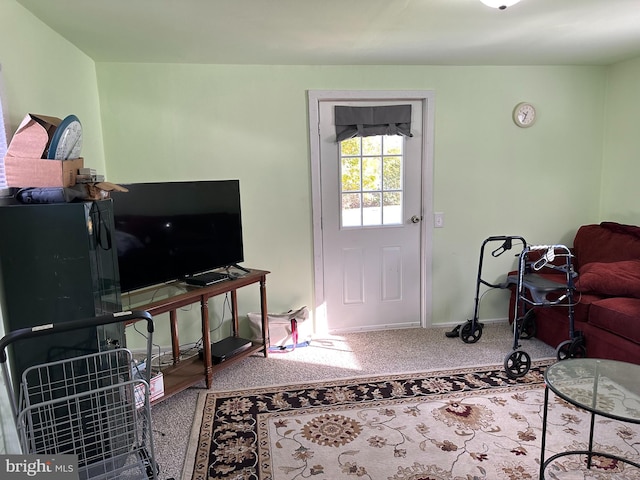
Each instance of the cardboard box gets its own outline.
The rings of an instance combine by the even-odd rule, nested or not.
[[[36,114],[27,114],[9,143],[4,161],[6,178],[8,187],[67,187],[75,185],[79,167],[83,169],[83,158],[62,161],[46,159],[53,134],[62,121],[60,118]]]
[[[150,403],[164,395],[164,389],[163,372],[157,372],[152,376],[149,388],[149,397]],[[136,384],[134,388],[134,392],[136,405],[137,408],[144,406],[144,401],[145,389],[143,384]]]
[[[57,127],[62,121],[60,118],[36,114],[27,114],[19,126],[7,148],[6,157],[29,158],[33,159],[46,157],[52,137]]]
[[[150,401],[152,402],[157,399],[164,395],[164,388],[163,373],[161,372],[156,373],[151,379],[150,390]]]
[[[75,185],[78,169],[83,167],[83,158],[68,160],[54,160],[33,158],[17,157],[11,157],[7,155],[4,160],[5,164],[5,173],[8,187],[67,187]]]

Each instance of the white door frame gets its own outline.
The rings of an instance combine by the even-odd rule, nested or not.
[[[326,314],[324,284],[324,266],[322,236],[322,213],[320,168],[319,105],[321,101],[407,101],[414,100],[421,101],[423,106],[422,114],[423,118],[422,173],[421,193],[422,201],[421,243],[420,248],[421,280],[420,324],[425,328],[432,325],[432,275],[433,193],[434,123],[434,113],[435,91],[429,90],[389,91],[309,90],[308,98],[312,201],[314,268],[314,317],[316,328],[321,325],[326,325]]]

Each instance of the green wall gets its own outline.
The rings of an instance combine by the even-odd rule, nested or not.
[[[104,152],[95,67],[94,61],[52,30],[20,5],[12,0],[0,0],[0,63],[3,73],[8,123],[7,127],[9,139],[27,113],[36,113],[63,118],[70,114],[76,114],[83,124],[84,139],[82,153],[86,165],[104,171]]]
[[[111,182],[235,178],[241,179],[247,266],[271,270],[267,283],[270,310],[276,312],[303,305],[313,306],[313,269],[307,97],[307,90],[434,90],[435,100],[434,191],[426,193],[432,196],[434,210],[446,213],[445,228],[433,230],[433,295],[432,316],[434,324],[457,324],[472,316],[479,246],[490,235],[522,235],[532,243],[569,243],[579,225],[608,219],[640,224],[640,213],[631,186],[639,167],[633,162],[640,142],[634,133],[632,115],[640,100],[635,90],[640,60],[604,67],[554,66],[529,67],[373,66],[262,66],[119,64],[95,63],[12,0],[0,1],[0,58],[7,92],[10,129],[14,129],[27,111],[55,115],[78,114],[85,128],[85,163],[105,172]],[[532,129],[517,129],[511,120],[511,110],[520,100],[534,103],[540,115]],[[497,291],[482,298],[481,319],[506,317],[506,291]],[[498,279],[516,260],[505,257],[484,267],[488,277]],[[255,293],[240,296],[244,310],[258,310]],[[197,327],[180,340],[193,341],[200,337]],[[222,305],[213,305],[213,317],[223,317]],[[157,343],[168,344],[166,332],[160,329]],[[179,312],[187,317],[198,312]]]
[[[604,160],[602,174],[601,218],[631,224],[640,224],[640,198],[638,182],[640,178],[640,139],[639,130],[640,94],[638,88],[640,77],[640,57],[633,60],[613,65],[609,70],[606,92],[606,119],[604,135]]]
[[[578,225],[598,220],[606,68],[592,67],[401,67],[166,65],[100,63],[97,67],[109,179],[118,182],[195,179],[240,178],[247,265],[272,271],[268,281],[270,311],[281,311],[302,305],[312,305],[313,273],[309,145],[306,96],[309,89],[374,90],[428,89],[435,91],[435,134],[434,179],[434,210],[446,213],[445,228],[433,231],[433,323],[459,323],[472,315],[479,247],[489,235],[521,235],[534,244],[570,241]],[[518,129],[511,120],[511,111],[518,102],[527,100],[537,106],[540,117],[531,129]],[[485,297],[481,312],[482,318],[505,318],[507,311],[504,291]],[[506,258],[494,268],[497,277],[513,264],[513,258]]]

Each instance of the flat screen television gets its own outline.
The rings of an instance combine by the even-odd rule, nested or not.
[[[234,180],[167,182],[122,184],[129,192],[111,192],[114,208],[115,236],[118,256],[121,290],[127,292],[179,279],[184,279],[196,274],[240,263],[244,260],[239,180]]]

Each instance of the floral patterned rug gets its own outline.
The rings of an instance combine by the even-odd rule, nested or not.
[[[203,480],[222,479],[292,480],[297,479],[335,480],[340,479],[419,480],[518,480],[537,479],[539,475],[542,414],[544,399],[543,371],[548,362],[534,362],[528,374],[514,381],[505,376],[502,366],[363,378],[231,392],[202,394],[202,422],[197,431],[197,440],[187,457],[183,479]],[[550,393],[545,459],[560,451],[587,449],[590,416]],[[560,458],[546,468],[546,479],[640,479],[640,471],[624,463],[601,456],[594,458],[591,469],[587,470],[585,456],[573,455]],[[638,461],[640,457],[640,426],[599,418],[595,428],[595,449]]]

